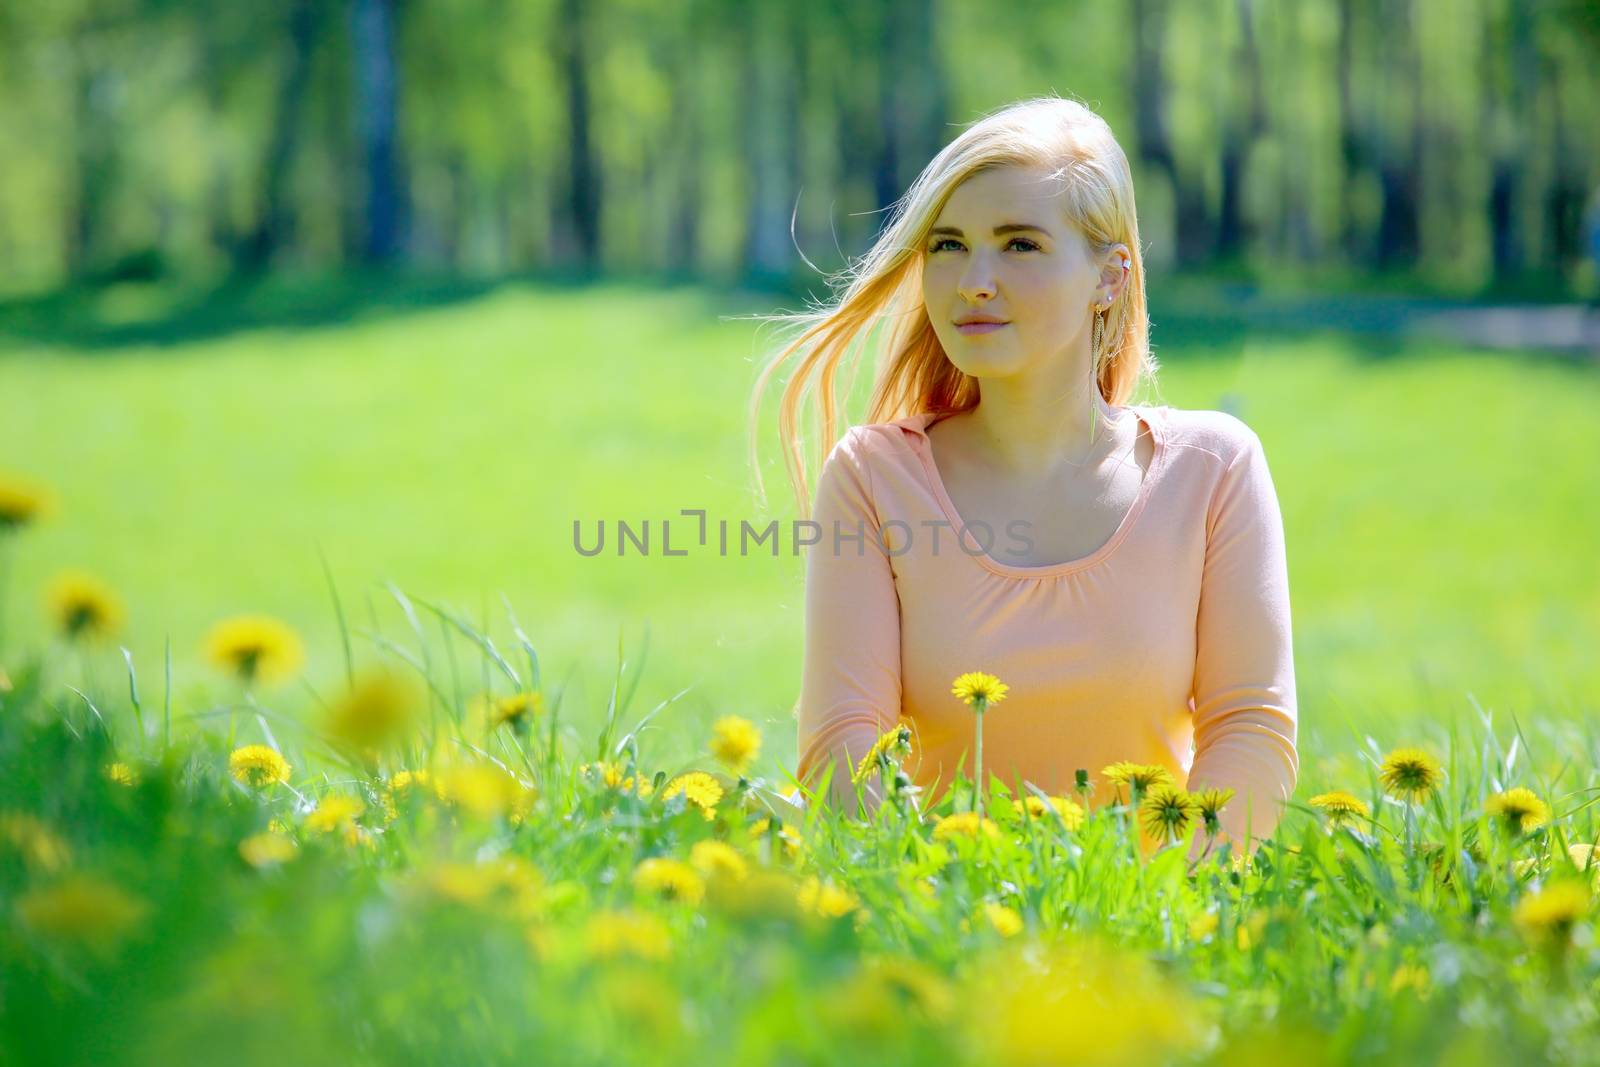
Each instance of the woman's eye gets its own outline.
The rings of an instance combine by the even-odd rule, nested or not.
[[[1007,248],[1019,243],[1027,246],[1027,250],[1039,250],[1040,246],[1027,238],[1015,237],[1007,244]],[[939,240],[929,249],[930,253],[941,251],[946,244],[954,244],[959,246],[959,242],[952,238],[945,237]]]

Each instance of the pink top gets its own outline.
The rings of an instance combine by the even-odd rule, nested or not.
[[[994,674],[1011,689],[984,718],[984,770],[1016,789],[1018,775],[1054,795],[1072,796],[1076,768],[1089,770],[1095,806],[1112,800],[1101,768],[1121,760],[1164,765],[1186,788],[1233,787],[1237,794],[1222,813],[1223,832],[1242,845],[1249,804],[1251,838],[1270,835],[1298,778],[1297,717],[1285,546],[1279,506],[1260,439],[1242,420],[1222,412],[1134,406],[1153,437],[1153,455],[1135,501],[1110,539],[1086,558],[1051,566],[1017,566],[994,558],[1017,541],[1005,532],[965,532],[936,467],[926,429],[937,416],[925,412],[888,423],[854,426],[831,451],[819,475],[813,511],[821,539],[808,548],[804,663],[799,713],[799,780],[806,782],[832,758],[848,752],[851,766],[901,716],[915,732],[910,777],[924,788],[946,789],[958,768],[973,775],[974,714],[950,689],[955,677],[970,670]],[[834,774],[834,797],[853,795],[843,761]]]

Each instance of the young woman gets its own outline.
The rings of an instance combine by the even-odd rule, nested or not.
[[[1120,760],[1165,767],[1179,787],[1235,789],[1219,820],[1236,851],[1272,832],[1298,777],[1297,716],[1283,527],[1260,438],[1230,413],[1129,403],[1142,379],[1154,378],[1134,195],[1127,159],[1104,120],[1077,102],[1048,96],[1016,103],[973,124],[927,166],[831,307],[781,318],[805,326],[757,380],[753,415],[768,378],[792,356],[800,357],[779,406],[780,431],[801,514],[816,522],[820,540],[808,547],[797,776],[810,789],[832,763],[830,801],[855,803],[850,772],[882,733],[904,720],[914,732],[911,780],[935,792],[973,769],[974,713],[951,693],[957,675],[983,670],[1010,688],[984,718],[983,771],[1016,788],[1023,779],[1054,795],[1072,795],[1076,770],[1089,771],[1095,805],[1113,798],[1101,769]],[[880,326],[881,356],[867,421],[839,437],[833,384],[839,364]],[[796,412],[809,391],[828,449],[810,506],[797,447]],[[866,790],[873,810],[883,800],[874,775]]]

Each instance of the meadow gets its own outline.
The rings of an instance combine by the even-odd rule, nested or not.
[[[0,466],[47,493],[42,514],[0,529],[0,876],[3,1046],[23,1062],[190,1062],[224,1047],[237,1062],[729,1062],[1252,1062],[1584,1061],[1597,1033],[1593,847],[1600,782],[1600,581],[1592,551],[1600,517],[1600,371],[1588,364],[1330,334],[1241,334],[1154,316],[1161,375],[1147,402],[1234,411],[1262,436],[1284,510],[1295,621],[1303,767],[1295,811],[1251,857],[1223,848],[1192,867],[1179,846],[1140,851],[1162,802],[1174,837],[1206,831],[1192,797],[1133,774],[1125,804],[1086,812],[1069,797],[989,795],[978,819],[969,785],[939,801],[905,795],[870,820],[787,805],[801,632],[801,558],[578,555],[573,520],[675,517],[684,507],[751,522],[793,514],[769,439],[763,508],[745,470],[745,402],[767,334],[736,318],[774,303],[692,290],[508,285],[438,304],[386,304],[329,322],[270,315],[248,329],[58,333],[0,325]],[[66,568],[100,581],[76,616],[50,594]],[[146,314],[140,293],[111,294],[87,313],[103,321]],[[286,626],[218,643],[217,622],[264,615]]]

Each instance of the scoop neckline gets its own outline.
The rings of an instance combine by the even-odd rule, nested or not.
[[[1018,565],[999,562],[986,551],[975,553],[967,551],[966,545],[959,549],[963,554],[988,570],[1001,576],[1017,578],[1042,578],[1066,575],[1092,567],[1107,559],[1129,535],[1152,494],[1156,478],[1163,466],[1167,451],[1166,429],[1147,405],[1132,405],[1125,407],[1150,429],[1153,441],[1153,454],[1135,498],[1118,526],[1107,541],[1089,555],[1073,560],[1048,565]],[[933,456],[927,427],[949,413],[923,412],[899,420],[899,424],[913,430],[917,436],[916,450],[936,499],[953,531],[961,531],[965,524],[948,493]]]

